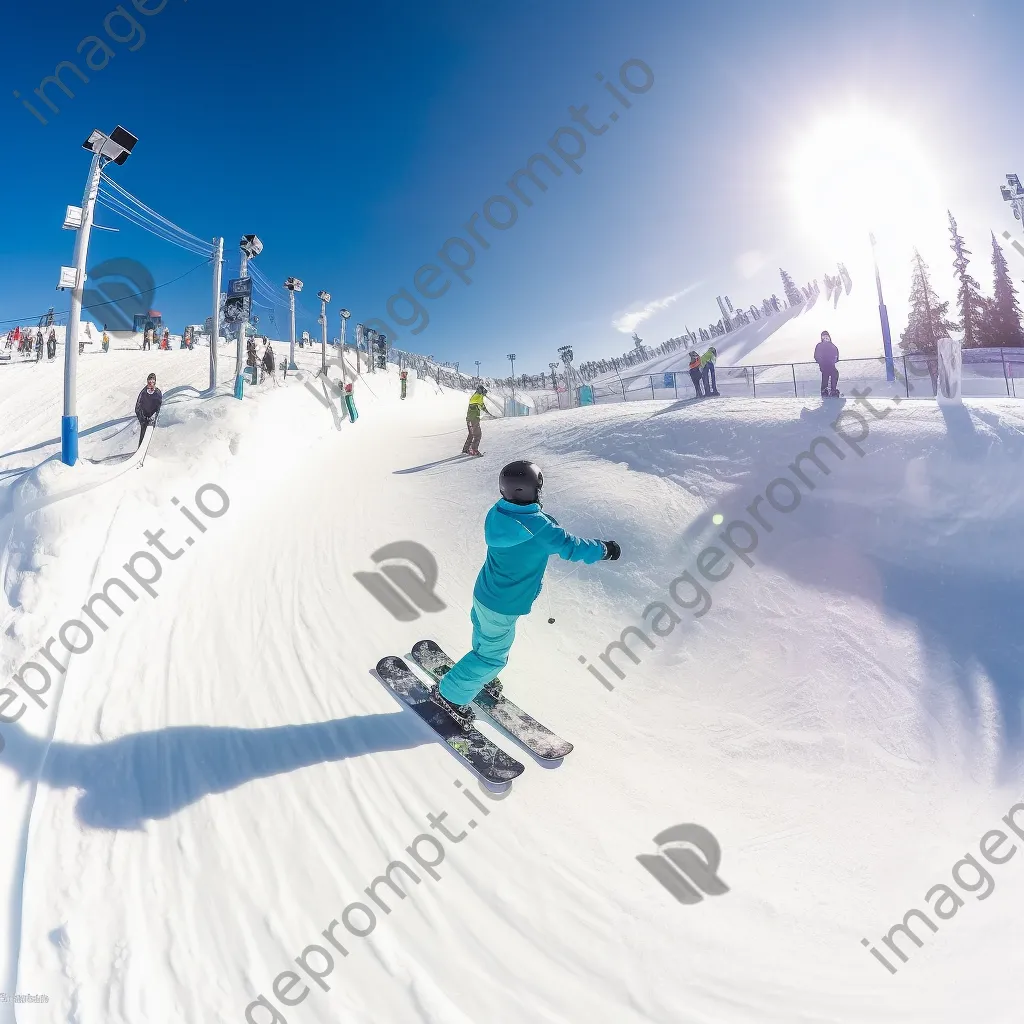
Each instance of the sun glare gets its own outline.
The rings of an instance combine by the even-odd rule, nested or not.
[[[913,137],[913,132],[881,115],[860,107],[850,107],[825,116],[804,135],[795,153],[790,176],[793,201],[803,229],[821,241],[839,246],[864,239],[869,230],[912,245],[916,237],[933,233],[936,215],[943,218],[940,194],[934,166]]]

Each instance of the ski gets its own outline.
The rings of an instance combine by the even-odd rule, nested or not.
[[[498,725],[542,760],[560,760],[573,750],[573,745],[557,735],[504,696],[494,697],[483,689],[473,703],[482,710]],[[435,641],[427,639],[418,641],[412,648],[411,655],[414,661],[435,680],[440,680],[453,666],[453,661]]]
[[[525,766],[496,745],[474,727],[464,732],[446,712],[430,701],[426,684],[414,674],[401,658],[389,655],[377,663],[376,674],[389,689],[427,724],[461,761],[486,783],[499,784],[510,782],[524,772]]]

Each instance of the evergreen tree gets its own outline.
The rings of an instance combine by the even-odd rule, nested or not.
[[[957,297],[960,320],[960,328],[964,333],[963,348],[975,348],[982,344],[984,329],[984,319],[986,302],[980,292],[980,285],[968,272],[970,250],[966,250],[964,237],[958,234],[957,224],[951,212],[947,211],[949,219],[951,239],[951,248],[955,255],[954,266],[955,275],[959,282]]]
[[[938,338],[947,337],[957,330],[957,325],[947,320],[949,302],[941,302],[931,284],[926,263],[915,248],[910,302],[911,308],[907,329],[901,334],[900,347],[906,353],[918,352],[936,354]]]
[[[792,278],[784,269],[780,268],[780,272],[785,296],[791,306],[798,306],[803,304],[804,299]]]
[[[986,303],[986,314],[983,326],[983,344],[990,346],[1024,346],[1024,330],[1021,323],[1022,313],[1018,304],[1016,290],[1009,272],[1005,256],[993,232],[992,236],[994,281],[994,298]]]

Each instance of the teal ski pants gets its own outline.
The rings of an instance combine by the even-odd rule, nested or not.
[[[515,626],[519,616],[493,612],[474,599],[471,620],[473,625],[472,648],[441,680],[440,691],[444,698],[458,705],[469,704],[485,685],[497,677],[507,664],[509,651],[515,638]]]

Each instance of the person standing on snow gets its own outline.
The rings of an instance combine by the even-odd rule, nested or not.
[[[565,532],[553,517],[542,512],[543,473],[538,466],[525,460],[506,464],[499,476],[500,499],[487,513],[484,528],[487,556],[475,582],[471,619],[473,627],[472,650],[457,662],[430,690],[430,700],[445,711],[465,730],[475,721],[471,703],[482,689],[499,697],[501,685],[492,683],[506,665],[518,618],[529,613],[540,592],[549,557],[554,554],[566,560],[591,564],[603,560],[617,560],[621,552],[617,542],[580,539]]]
[[[494,418],[486,407],[484,400],[487,390],[486,386],[480,385],[470,398],[467,413],[467,438],[463,448],[463,454],[468,454],[474,456],[480,456],[479,445],[482,438],[482,432],[480,422],[481,411],[485,412],[489,417]]]
[[[717,357],[717,351],[715,347],[710,347],[702,357],[700,362],[703,388],[706,395],[715,396],[720,396],[717,387],[715,368],[715,364]]]
[[[702,387],[703,378],[701,368],[701,358],[695,350],[691,350],[689,354],[690,359],[689,368],[689,374],[695,390],[697,398],[705,397]]]
[[[147,385],[139,394],[135,408],[135,413],[140,423],[141,429],[139,447],[141,447],[148,426],[154,425],[162,404],[162,393],[156,386],[157,379],[155,373],[149,373],[147,380]]]
[[[818,365],[822,375],[821,392],[822,397],[840,397],[837,385],[839,376],[836,365],[839,359],[839,351],[833,342],[828,331],[822,331],[819,342],[814,351],[814,360]]]

